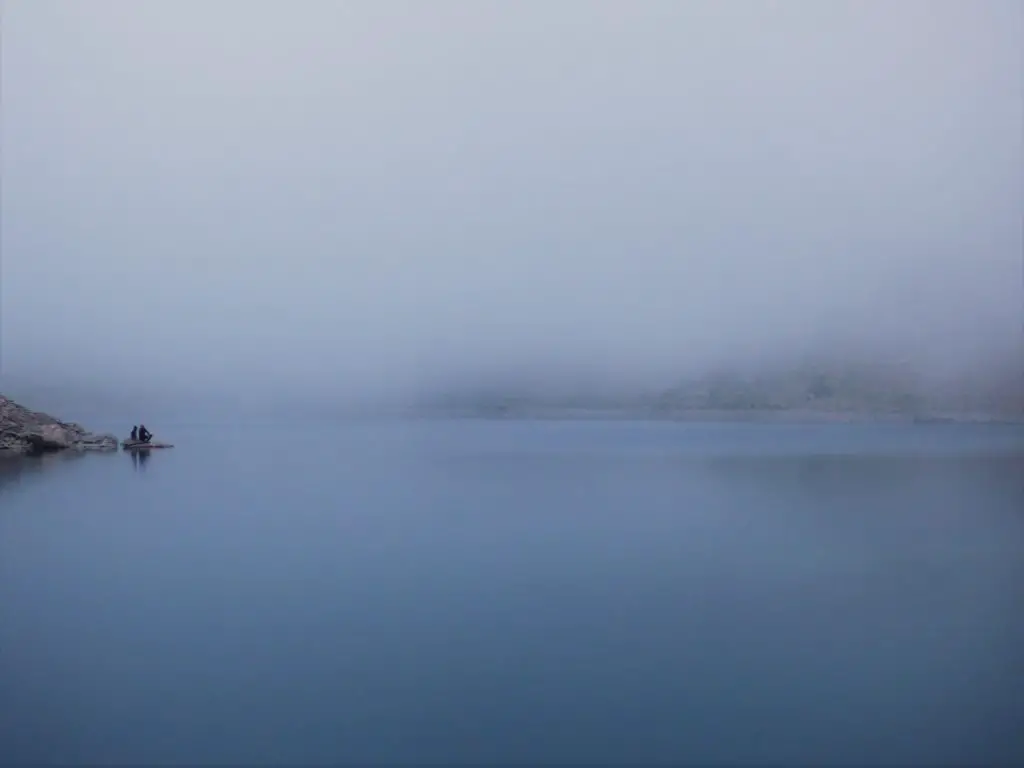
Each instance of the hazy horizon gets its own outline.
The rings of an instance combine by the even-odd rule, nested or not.
[[[1024,360],[1022,234],[1024,143],[1024,5],[1012,1],[932,2],[571,2],[524,4],[489,2],[169,2],[6,0],[2,5],[2,262],[0,266],[0,382],[58,381],[63,386],[165,398],[404,398],[442,386],[504,377],[656,385],[711,367],[769,365],[819,353],[905,358],[924,372],[946,372]]]

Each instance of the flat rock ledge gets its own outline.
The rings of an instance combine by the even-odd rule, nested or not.
[[[118,449],[119,441],[114,435],[91,433],[79,424],[62,422],[47,414],[30,410],[0,394],[0,456],[35,455],[59,451],[113,451]]]

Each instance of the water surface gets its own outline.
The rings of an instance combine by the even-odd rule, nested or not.
[[[155,430],[178,447],[140,459],[124,453],[0,466],[0,758],[12,763],[356,763],[605,762],[947,764],[1024,762],[1024,434],[1019,427],[940,425],[782,425],[460,421]]]

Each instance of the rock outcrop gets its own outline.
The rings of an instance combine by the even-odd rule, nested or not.
[[[113,435],[91,433],[79,424],[62,422],[47,414],[30,410],[0,395],[0,456],[35,454],[65,450],[85,451],[90,450],[117,450],[119,440]]]

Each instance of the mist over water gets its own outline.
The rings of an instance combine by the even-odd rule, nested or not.
[[[894,412],[915,418],[992,407],[1024,415],[1021,212],[1024,208],[1024,8],[1014,0],[710,2],[571,0],[555,3],[389,0],[362,2],[1,0],[0,392],[30,407],[124,437],[140,421],[174,449],[0,461],[0,763],[103,764],[467,763],[1006,764],[1024,763],[1020,586],[1024,568],[1024,439],[1020,424],[672,424],[690,408],[796,419],[809,402],[823,415]],[[465,407],[509,420],[429,418]]]
[[[482,380],[587,381],[634,387],[670,385],[677,376],[719,366],[786,364],[808,354],[904,357],[926,373],[1021,363],[1022,10],[1018,2],[784,3],[569,2],[547,5],[455,2],[308,3],[292,8],[269,2],[88,3],[8,0],[3,7],[3,376],[7,388],[49,381],[121,395],[282,403],[300,396],[334,401],[401,400]]]

